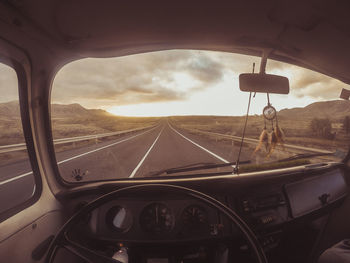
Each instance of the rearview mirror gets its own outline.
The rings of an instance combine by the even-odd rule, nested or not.
[[[282,76],[267,74],[257,74],[245,73],[239,75],[239,85],[241,91],[252,92],[268,93],[285,94],[289,94],[289,82],[288,78]]]

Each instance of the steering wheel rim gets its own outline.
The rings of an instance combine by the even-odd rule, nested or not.
[[[235,213],[232,209],[214,198],[201,192],[188,188],[180,186],[167,184],[140,184],[142,185],[137,185],[125,187],[112,191],[97,198],[86,205],[72,216],[60,229],[50,244],[47,255],[45,259],[45,263],[52,263],[55,258],[58,247],[63,247],[84,259],[95,263],[101,262],[120,263],[119,261],[94,252],[79,244],[73,242],[67,238],[67,232],[87,214],[106,202],[117,199],[119,196],[132,191],[141,190],[165,190],[181,192],[186,195],[191,196],[212,206],[227,216],[239,229],[250,245],[254,253],[256,261],[260,263],[266,263],[268,262],[264,251],[252,230],[250,228],[239,215]],[[79,255],[79,253],[85,253],[89,254],[84,258],[83,255]]]

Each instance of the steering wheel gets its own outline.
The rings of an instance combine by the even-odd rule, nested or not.
[[[45,261],[47,263],[53,263],[58,248],[64,248],[71,252],[80,258],[91,263],[122,263],[119,261],[108,257],[90,249],[83,245],[73,241],[69,238],[68,234],[77,224],[83,218],[95,209],[105,203],[116,199],[122,196],[132,196],[136,193],[139,194],[143,191],[152,191],[152,193],[156,193],[160,191],[173,192],[178,194],[182,194],[190,196],[207,204],[213,207],[228,217],[240,230],[250,245],[255,256],[257,262],[262,263],[268,263],[263,249],[257,239],[255,235],[245,222],[231,209],[222,203],[210,196],[192,189],[179,186],[164,184],[145,184],[141,185],[131,186],[112,191],[90,202],[75,214],[64,224],[50,244]]]

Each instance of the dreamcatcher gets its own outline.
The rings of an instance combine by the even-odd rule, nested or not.
[[[259,137],[259,142],[253,153],[254,154],[261,150],[264,146],[266,154],[266,158],[269,158],[275,149],[278,144],[284,148],[284,135],[283,130],[279,127],[278,123],[277,112],[275,108],[271,104],[269,98],[269,94],[267,94],[268,102],[267,106],[265,106],[263,110],[264,123],[264,127]],[[270,125],[271,131],[269,128]]]

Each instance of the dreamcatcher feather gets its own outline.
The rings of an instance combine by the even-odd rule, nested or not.
[[[281,145],[283,149],[284,150],[285,150],[284,145],[284,140],[285,136],[283,130],[277,125],[276,124],[276,128],[275,132],[277,140],[277,143]]]
[[[269,136],[266,128],[265,127],[259,137],[259,142],[255,149],[253,153],[253,155],[259,151],[263,145],[265,145],[265,149],[266,151],[268,150],[269,140]]]
[[[281,128],[277,125],[276,126],[275,130],[274,128],[271,134],[271,138],[270,142],[269,149],[268,153],[266,157],[267,159],[270,158],[271,155],[275,149],[278,144],[282,146],[282,147],[284,151],[284,134]]]

